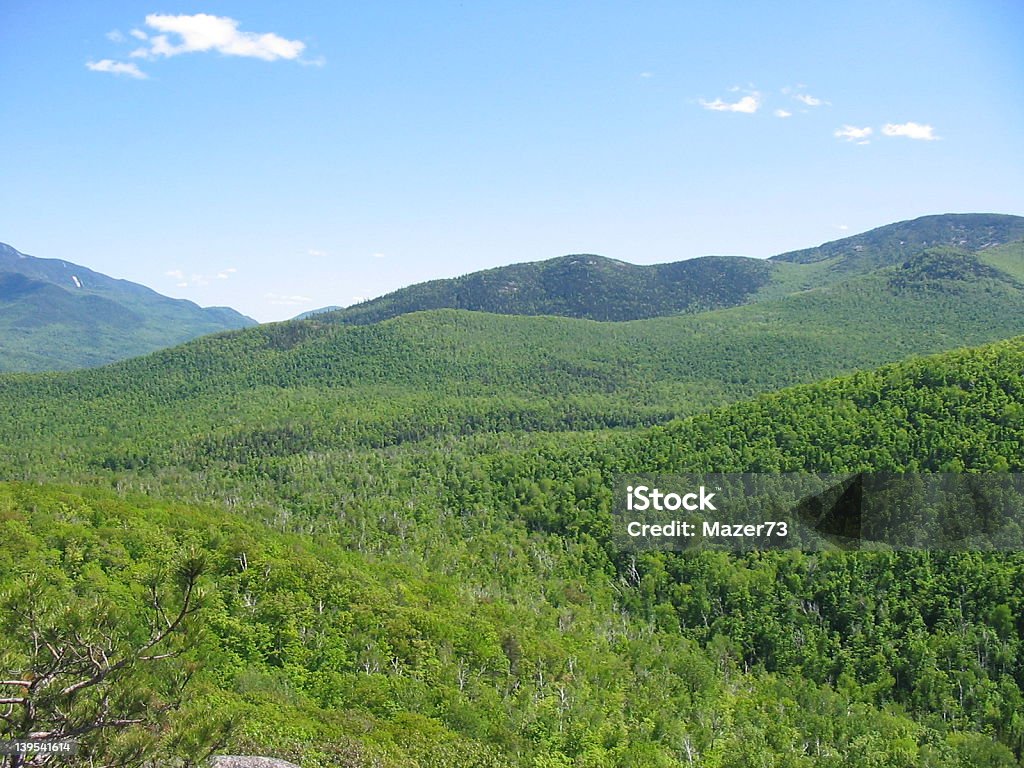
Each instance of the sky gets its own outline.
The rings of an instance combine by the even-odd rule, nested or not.
[[[163,0],[60,3],[0,0],[0,241],[34,256],[63,259],[206,306],[226,304],[260,321],[281,320],[324,305],[347,305],[425,280],[573,253],[595,253],[640,265],[715,254],[765,257],[923,215],[951,212],[1024,213],[1024,2],[990,0],[878,2],[485,2],[178,2]]]

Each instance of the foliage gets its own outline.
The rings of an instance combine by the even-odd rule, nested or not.
[[[32,571],[86,599],[107,595],[140,627],[145,605],[128,599],[173,552],[202,551],[209,564],[205,628],[192,695],[157,745],[165,754],[189,755],[206,712],[239,723],[228,748],[297,759],[304,765],[583,765],[1015,765],[1024,746],[1022,636],[1024,561],[1019,554],[858,553],[650,554],[635,557],[612,549],[607,534],[610,477],[619,472],[668,470],[942,468],[955,457],[968,469],[1021,469],[1023,339],[914,361],[769,395],[652,429],[574,432],[470,431],[377,446],[339,440],[327,430],[238,428],[233,443],[181,442],[159,462],[84,472],[113,489],[14,484],[2,490],[0,578],[7,588]],[[81,458],[106,456],[109,446],[84,436],[64,444]],[[158,436],[138,430],[138,437],[158,449]]]

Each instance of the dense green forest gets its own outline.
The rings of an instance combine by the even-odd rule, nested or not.
[[[634,473],[823,472],[1021,473],[1024,469],[1024,280],[1017,218],[927,217],[764,262],[707,259],[664,281],[669,315],[613,323],[575,317],[594,299],[612,319],[632,315],[629,285],[644,285],[654,270],[580,256],[425,286],[362,309],[224,333],[98,369],[0,377],[0,736],[47,733],[81,738],[80,764],[193,767],[213,752],[276,755],[310,767],[463,766],[789,768],[818,765],[908,768],[1024,765],[1024,555],[1019,551],[938,550],[674,552],[619,548],[613,529],[616,479]],[[479,307],[520,316],[402,304],[407,299],[501,295],[510,275],[520,282],[519,305]],[[744,273],[694,305],[695,287],[727,262]]]
[[[186,758],[210,749],[279,755],[308,765],[514,766],[1019,765],[1024,744],[1022,640],[1024,561],[1019,553],[626,553],[615,550],[609,535],[612,477],[619,472],[900,468],[1021,471],[1024,454],[1024,338],[790,389],[652,428],[554,431],[485,425],[392,439],[364,440],[284,419],[269,430],[253,422],[217,433],[224,393],[213,375],[197,376],[184,418],[207,420],[207,431],[191,442],[141,418],[173,389],[150,376],[147,387],[122,390],[93,373],[5,381],[9,393],[64,387],[62,409],[78,386],[90,396],[77,424],[37,421],[36,451],[66,458],[18,470],[46,483],[10,483],[1,490],[4,668],[22,672],[32,656],[23,616],[27,604],[58,637],[69,616],[115,615],[115,648],[146,638],[153,593],[173,599],[182,564],[202,556],[202,606],[180,639],[182,656],[129,670],[123,688],[152,692],[146,702],[115,690],[122,706],[157,712],[151,728],[98,731],[83,744],[100,755],[152,749]],[[103,440],[102,420],[133,402],[141,420]],[[174,695],[184,669],[194,670],[181,706]],[[154,452],[126,455],[132,432]],[[320,387],[301,390],[311,416]],[[53,484],[66,473],[90,487]],[[277,359],[299,346],[258,351]]]
[[[98,469],[175,466],[212,457],[244,457],[265,442],[300,452],[318,445],[376,447],[443,435],[504,432],[573,431],[653,425],[763,392],[922,354],[1024,334],[1024,290],[1016,279],[960,251],[932,249],[894,267],[772,301],[687,316],[609,324],[559,317],[511,317],[451,310],[417,313],[366,326],[342,326],[316,317],[200,339],[177,348],[91,371],[0,377],[0,437],[9,448],[0,461],[5,477],[72,477]]]

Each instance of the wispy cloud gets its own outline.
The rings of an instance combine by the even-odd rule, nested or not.
[[[937,140],[940,138],[934,135],[934,128],[930,125],[908,122],[903,124],[895,124],[889,123],[883,126],[882,132],[885,136],[894,137],[904,137],[912,139],[930,141]]]
[[[787,118],[792,116],[792,112],[780,108],[773,111],[773,115],[779,118]]]
[[[830,102],[805,93],[799,93],[794,95],[794,98],[804,104],[811,107],[816,107],[830,104]]]
[[[317,249],[308,249],[307,252],[308,255],[314,257],[324,257],[328,255],[326,251],[321,250]]]
[[[311,298],[299,295],[282,295],[274,293],[268,293],[264,295],[269,304],[281,306],[293,306],[305,304],[312,302]]]
[[[834,132],[834,136],[843,140],[860,144],[864,144],[869,143],[869,137],[873,134],[873,130],[870,126],[861,128],[849,125],[845,125]]]
[[[734,112],[750,114],[756,113],[761,105],[761,93],[754,91],[733,102],[727,102],[719,98],[709,102],[703,99],[699,102],[704,109],[713,111]]]
[[[377,252],[373,254],[373,257],[377,259],[382,259],[386,258],[386,254],[385,254],[381,252]]]
[[[209,286],[212,280],[227,280],[238,271],[237,268],[231,267],[217,271],[214,275],[208,275],[196,273],[186,274],[183,270],[179,269],[166,270],[165,275],[175,280],[176,287],[204,287]]]
[[[284,38],[274,33],[257,33],[240,31],[238,20],[201,13],[190,15],[151,14],[146,16],[146,25],[160,33],[146,38],[147,45],[132,51],[132,57],[151,58],[170,57],[188,53],[215,51],[228,56],[250,57],[270,61],[281,59],[294,60],[299,58],[306,46],[303,42]]]
[[[146,32],[138,29],[133,29],[129,32],[131,36],[139,40],[147,40],[148,36]]]
[[[645,71],[640,73],[640,77],[643,78],[648,79],[653,77],[654,76],[653,72]]]
[[[86,61],[86,67],[92,71],[110,73],[116,75],[124,75],[136,79],[146,79],[149,77],[134,63],[117,61],[110,59],[104,59],[99,61]]]
[[[125,36],[118,30],[116,29],[106,33],[105,37],[112,42],[119,43],[125,41]]]

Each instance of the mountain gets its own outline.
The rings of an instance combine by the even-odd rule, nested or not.
[[[1024,334],[1024,290],[1015,278],[953,248],[929,249],[899,264],[830,285],[741,306],[693,314],[614,323],[558,317],[509,316],[449,309],[418,312],[369,325],[341,325],[322,315],[198,339],[181,346],[103,368],[45,377],[0,377],[0,442],[13,446],[0,460],[0,469],[8,474],[57,463],[76,472],[93,467],[172,466],[187,456],[193,466],[261,454],[272,445],[298,450],[320,439],[351,446],[386,446],[440,436],[495,432],[618,428],[659,423],[768,391],[927,354]],[[87,446],[77,440],[81,429],[90,437]]]
[[[884,226],[856,235],[827,243],[817,247],[789,252],[772,257],[772,261],[807,265],[828,262],[833,269],[839,272],[864,272],[877,267],[894,265],[907,257],[928,247],[949,246],[972,252],[980,251],[1024,237],[1024,217],[999,214],[944,214],[927,216]]]
[[[28,256],[5,244],[0,244],[0,371],[62,370],[100,365],[178,344],[201,335],[251,326],[255,321],[225,307],[202,308],[190,301],[171,299],[139,284],[115,279],[67,261]]]
[[[553,315],[605,321],[619,321],[694,313],[776,298],[795,291],[827,285],[880,268],[894,266],[928,247],[951,246],[967,252],[982,251],[1024,236],[1024,217],[993,214],[946,214],[897,223],[810,249],[777,255],[768,260],[739,257],[708,256],[660,265],[636,265],[591,254],[565,256],[545,261],[516,264],[411,286],[329,315],[331,321],[365,325],[414,311],[448,308],[517,315]]]
[[[713,309],[742,303],[770,280],[774,266],[761,260],[737,257],[706,257],[668,264],[641,266],[590,254],[582,254],[491,269],[452,279],[438,280],[414,285],[336,313],[333,319],[356,324],[366,324],[415,311],[448,308],[516,315],[555,315],[605,321],[622,321]]]

